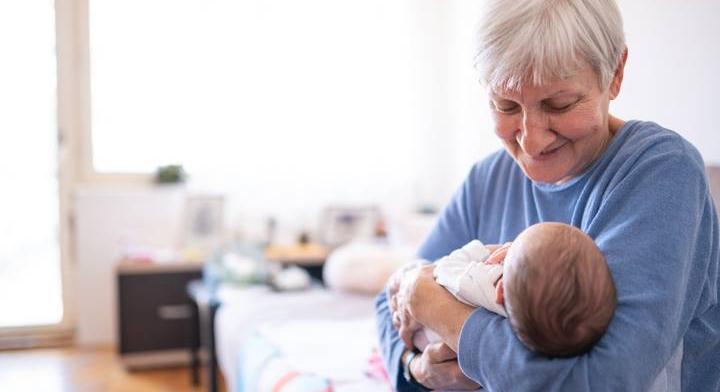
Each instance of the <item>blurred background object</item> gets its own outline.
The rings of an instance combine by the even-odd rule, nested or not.
[[[164,166],[161,166],[157,168],[155,177],[155,181],[160,184],[172,184],[181,183],[186,180],[187,174],[183,169],[182,165],[168,165]]]

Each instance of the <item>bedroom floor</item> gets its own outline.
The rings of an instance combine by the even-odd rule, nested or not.
[[[112,347],[102,347],[98,348],[70,348],[0,351],[0,391],[7,391],[84,392],[106,391],[111,392],[148,392],[159,391],[196,392],[205,391],[204,375],[202,373],[201,386],[193,388],[190,382],[190,369],[185,367],[128,372],[123,368]],[[220,375],[220,391],[225,391],[225,389]]]

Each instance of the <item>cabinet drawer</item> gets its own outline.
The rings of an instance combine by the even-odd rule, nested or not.
[[[161,350],[187,347],[193,332],[193,305],[186,293],[186,286],[189,281],[200,278],[201,272],[166,272],[149,274],[122,274],[118,276],[119,323],[120,341],[120,353]]]

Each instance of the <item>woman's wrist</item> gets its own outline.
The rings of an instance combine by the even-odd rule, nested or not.
[[[415,376],[417,372],[418,361],[415,360],[421,355],[417,351],[409,350],[405,350],[401,358],[403,374],[404,379],[410,384],[422,391],[431,391],[418,381]]]
[[[434,331],[441,337],[444,343],[457,352],[460,334],[463,326],[474,310],[474,308],[457,300],[448,292],[443,289],[444,293],[436,298],[437,301],[431,306],[424,307],[425,309],[419,312],[419,318],[416,318],[421,324]]]

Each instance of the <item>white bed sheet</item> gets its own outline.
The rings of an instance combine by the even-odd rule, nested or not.
[[[335,391],[349,392],[354,391],[388,391],[387,386],[367,378],[363,373],[369,356],[377,341],[374,325],[373,297],[335,292],[319,288],[299,292],[277,293],[264,286],[242,288],[222,287],[219,292],[222,304],[216,316],[216,333],[218,362],[228,385],[232,389],[237,383],[236,376],[237,362],[245,340],[253,333],[257,331],[280,345],[288,352],[292,360],[319,374],[326,375],[334,381]]]

